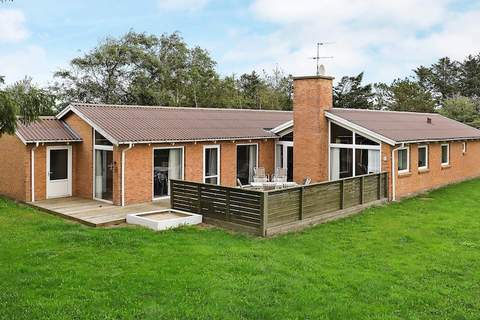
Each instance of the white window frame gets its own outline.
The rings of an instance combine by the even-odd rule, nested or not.
[[[92,157],[93,161],[92,172],[93,177],[92,178],[92,199],[103,202],[111,204],[113,204],[113,201],[103,199],[99,198],[96,197],[95,188],[95,183],[96,175],[95,177],[96,163],[96,150],[101,150],[112,151],[113,153],[113,142],[112,145],[99,145],[95,144],[95,133],[97,132],[101,134],[105,137],[103,134],[93,128],[92,129],[92,135],[93,153]],[[112,179],[114,179],[116,175],[114,175]],[[110,139],[106,139],[109,140],[111,143]],[[113,180],[113,184],[115,183]],[[111,196],[114,197],[114,195]]]
[[[154,182],[153,178],[154,170],[154,156],[155,150],[168,149],[181,149],[182,151],[182,175],[181,179],[184,180],[185,178],[185,150],[184,146],[167,146],[165,147],[153,147],[152,150],[152,165],[151,169],[152,185],[152,200],[159,200],[166,199],[170,198],[170,190],[167,192],[169,192],[167,196],[165,196],[155,197],[154,190]]]
[[[259,167],[259,144],[257,143],[239,143],[241,144],[236,144],[235,153],[235,171],[236,179],[238,179],[237,173],[238,161],[237,152],[238,154],[238,146],[252,146],[252,145],[256,146],[256,167]],[[251,182],[253,181],[249,181],[249,183]],[[255,169],[254,167],[253,169]]]
[[[448,143],[443,143],[445,144],[441,144],[440,151],[441,151],[440,155],[441,163],[442,166],[448,166],[450,163],[450,144]],[[443,162],[443,147],[446,146],[447,148],[447,162]]]
[[[406,147],[402,147],[397,149],[397,168],[398,174],[401,174],[410,172],[410,147],[408,146]],[[402,150],[406,150],[407,152],[407,165],[406,169],[400,170],[398,168],[400,156],[399,158],[399,151],[401,151]]]
[[[467,153],[467,143],[465,140],[462,144],[462,150],[463,154]]]
[[[334,120],[329,119],[328,124],[328,141],[329,145],[328,152],[328,180],[331,181],[332,180],[331,173],[331,153],[333,148],[352,149],[352,177],[356,177],[356,149],[373,150],[378,150],[380,153],[380,160],[382,155],[381,156],[382,141],[367,134],[363,133],[344,124],[342,124]],[[331,124],[333,123],[352,132],[352,144],[347,144],[331,143]],[[356,136],[357,134],[362,136],[378,144],[379,145],[360,145],[356,144]],[[381,161],[380,162],[380,173],[382,169]]]
[[[221,150],[220,145],[204,145],[203,148],[203,168],[202,173],[203,179],[203,183],[206,183],[206,179],[211,178],[217,178],[217,185],[221,185]],[[206,150],[208,149],[217,149],[217,172],[218,170],[217,175],[207,176],[205,175],[206,171],[205,172],[206,166]]]
[[[427,150],[425,152],[425,158],[426,156],[425,163],[426,163],[425,166],[418,167],[418,170],[427,170],[429,167],[429,146],[427,145],[419,145],[418,148],[417,152],[419,155],[419,149],[425,148],[423,149]]]

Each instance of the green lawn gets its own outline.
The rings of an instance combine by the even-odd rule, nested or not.
[[[188,228],[158,233],[134,227],[95,230],[0,199],[0,319],[294,319],[480,319],[480,179],[435,191],[424,196],[399,203],[367,210],[362,215],[316,227],[306,231],[270,239],[263,239],[229,233],[218,229]]]

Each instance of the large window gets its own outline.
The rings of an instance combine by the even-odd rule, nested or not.
[[[331,121],[330,126],[330,180],[335,180],[355,176],[381,172],[381,159],[380,143],[374,140],[347,128],[341,126]]]
[[[216,145],[210,146],[204,146],[204,168],[203,177],[204,183],[215,184],[220,184],[220,146]]]
[[[449,144],[442,144],[441,147],[441,164],[445,166],[445,165],[449,165]]]
[[[420,170],[424,170],[428,168],[428,146],[424,145],[426,146],[419,146],[418,149],[418,169]]]
[[[398,167],[398,172],[401,173],[409,172],[409,148],[407,147],[403,148],[398,149],[398,164],[397,169]]]
[[[170,195],[170,190],[169,179],[183,179],[183,149],[181,146],[176,148],[159,148],[153,150],[153,194],[154,198],[164,197]]]
[[[254,169],[257,165],[258,144],[250,144],[248,145],[237,145],[237,177],[241,182],[243,184],[248,184],[253,181]]]
[[[113,199],[113,181],[114,171],[113,148],[113,144],[102,135],[95,130],[94,135],[94,198],[111,202]]]

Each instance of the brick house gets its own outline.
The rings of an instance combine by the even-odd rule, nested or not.
[[[169,197],[169,178],[183,179],[201,182],[235,186],[238,178],[244,184],[251,182],[254,167],[265,167],[267,174],[273,174],[276,167],[286,167],[288,179],[300,183],[308,176],[314,181],[333,180],[383,171],[389,173],[390,195],[393,200],[454,182],[480,176],[480,168],[477,164],[480,153],[480,131],[437,114],[339,109],[332,108],[332,77],[315,76],[294,78],[294,112],[276,111],[128,106],[93,104],[72,104],[55,117],[45,117],[29,125],[19,125],[15,136],[3,135],[0,139],[0,193],[21,201],[30,202],[51,198],[73,196],[104,201],[119,205],[139,203]]]

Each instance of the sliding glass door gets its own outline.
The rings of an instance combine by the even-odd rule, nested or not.
[[[258,144],[249,144],[247,145],[237,145],[237,177],[241,182],[243,184],[248,184],[253,181],[254,170],[257,166]]]
[[[95,179],[94,183],[95,187],[95,198],[108,201],[113,201],[113,171],[114,167],[113,160],[113,151],[109,150],[103,150],[95,149]]]
[[[110,202],[113,202],[113,176],[114,171],[113,150],[113,146],[111,142],[95,130],[94,135],[94,198]]]
[[[156,198],[164,197],[170,195],[170,188],[169,179],[183,179],[183,147],[176,148],[164,148],[154,149],[153,154],[153,197]]]
[[[293,158],[294,148],[293,141],[279,141],[275,147],[275,165],[276,169],[279,168],[285,168],[287,171],[287,181],[293,181],[293,171],[294,173]]]

